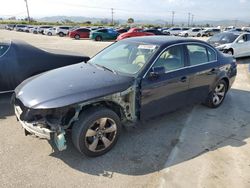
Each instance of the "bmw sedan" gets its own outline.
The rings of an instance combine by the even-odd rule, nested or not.
[[[174,37],[154,36],[131,38],[116,42],[99,53],[87,62],[53,70],[33,77],[25,81],[17,87],[13,98],[15,113],[26,134],[33,134],[41,138],[51,139],[59,150],[65,150],[67,145],[66,132],[71,130],[73,143],[78,151],[89,156],[99,156],[109,151],[116,143],[121,132],[121,125],[130,126],[140,121],[155,117],[195,103],[202,103],[211,108],[217,108],[222,104],[235,79],[237,70],[236,62],[233,57],[224,55],[207,43],[198,40]]]

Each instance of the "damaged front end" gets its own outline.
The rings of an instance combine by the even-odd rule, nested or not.
[[[95,99],[89,100],[88,101],[64,107],[51,109],[33,109],[25,107],[21,101],[17,98],[15,98],[14,105],[15,113],[17,117],[25,131],[25,135],[31,134],[35,135],[41,138],[47,139],[53,141],[59,151],[66,149],[66,142],[65,135],[66,131],[71,129],[73,123],[78,120],[79,114],[86,109],[93,107],[104,106],[111,109],[117,113],[120,117],[123,124],[133,123],[137,121],[138,118],[137,113],[138,105],[136,101],[138,101],[136,95],[136,88],[137,87],[133,86],[122,92],[114,93],[114,94]]]

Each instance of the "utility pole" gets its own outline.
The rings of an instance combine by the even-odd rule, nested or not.
[[[27,0],[24,0],[26,4],[27,13],[28,17],[28,21],[30,22],[31,21],[30,18],[29,11],[28,4]]]
[[[235,27],[237,27],[238,19],[233,20],[235,21],[235,25],[234,23]]]
[[[192,13],[191,24],[192,25],[194,25],[194,15]]]
[[[191,13],[189,11],[188,16],[188,28],[190,25],[190,19]]]
[[[175,11],[172,11],[172,26],[174,26],[174,21]]]
[[[115,9],[111,8],[111,24],[114,25],[114,10]]]

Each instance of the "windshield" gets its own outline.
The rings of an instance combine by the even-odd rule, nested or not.
[[[237,37],[238,39],[239,35],[231,33],[223,33],[215,35],[208,40],[210,42],[216,42],[222,44],[231,43],[235,41]]]
[[[150,44],[146,44],[127,42],[122,41],[114,44],[105,49],[90,60],[89,63],[95,65],[114,71],[114,72],[129,75],[134,75],[138,73],[149,61],[150,59],[157,50],[158,46]]]

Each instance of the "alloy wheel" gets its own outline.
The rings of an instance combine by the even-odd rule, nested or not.
[[[114,141],[116,137],[117,131],[117,126],[115,122],[115,121],[110,118],[108,118],[104,117],[99,119],[92,124],[87,131],[85,137],[85,144],[88,149],[93,152],[99,152],[104,150],[108,148]]]
[[[218,105],[222,102],[225,96],[226,92],[226,88],[224,84],[222,83],[221,83],[217,85],[214,91],[213,96],[213,104],[217,106]]]

